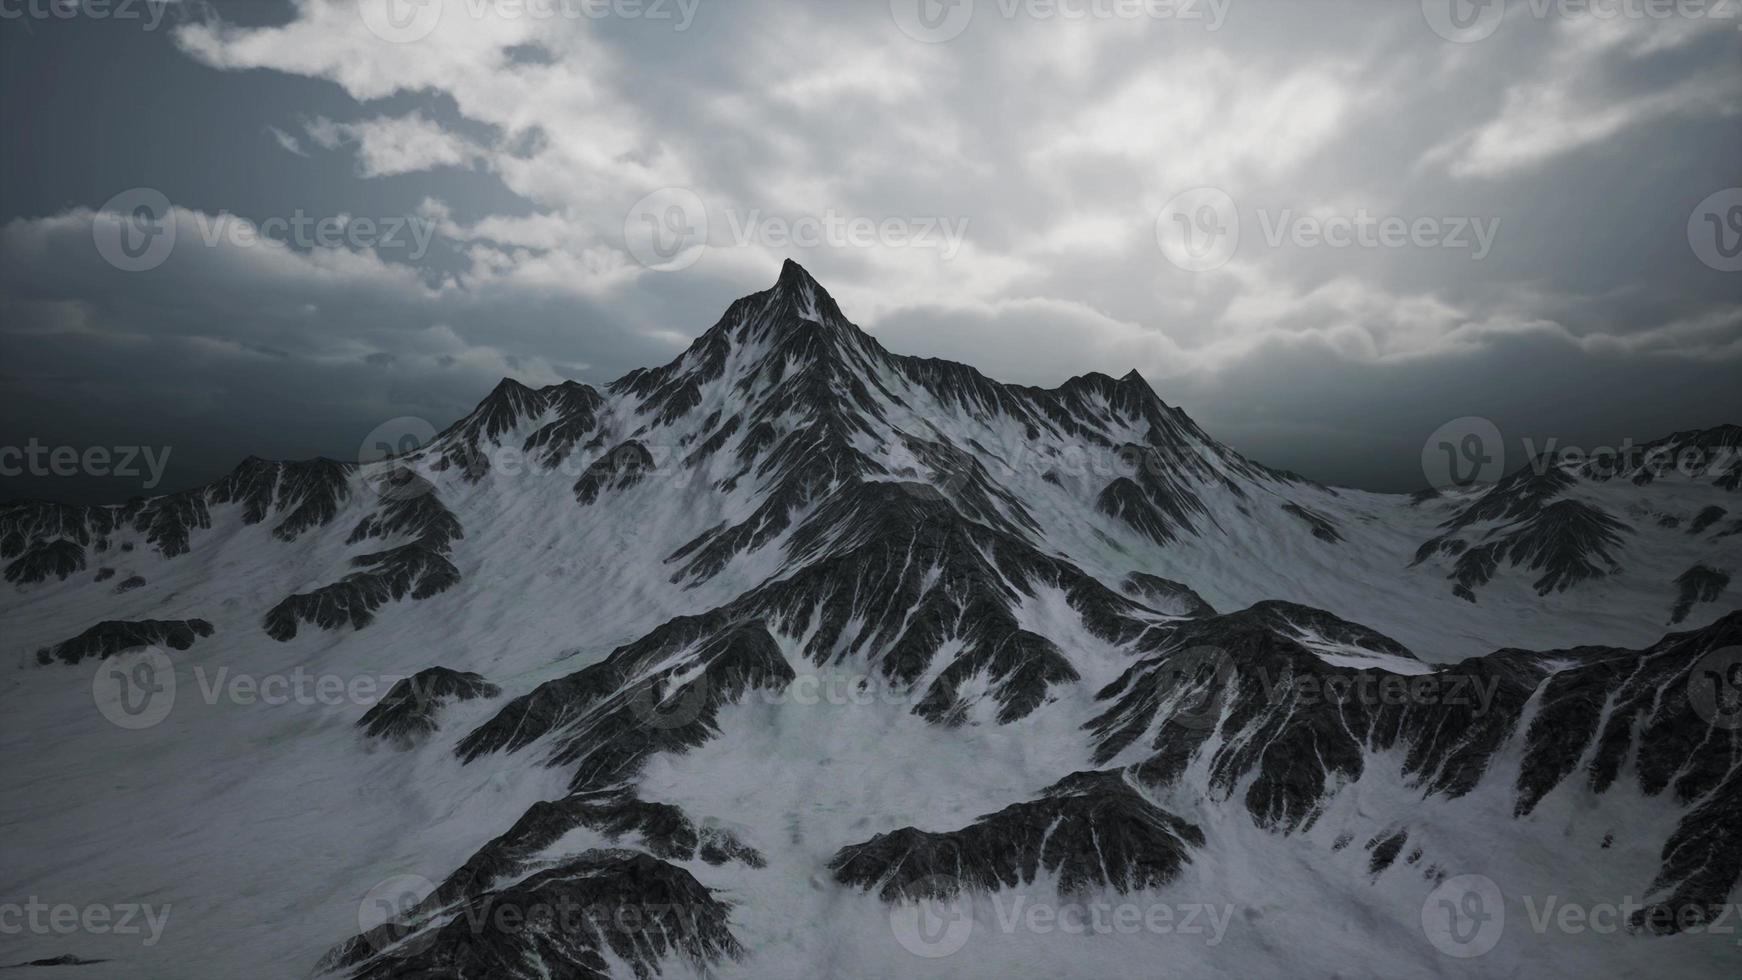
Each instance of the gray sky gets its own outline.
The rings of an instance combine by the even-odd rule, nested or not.
[[[1742,420],[1742,272],[1725,256],[1742,239],[1742,5],[1692,17],[1690,6],[1648,0],[1597,0],[1616,16],[1568,13],[1549,1],[861,0],[755,3],[696,0],[116,0],[109,16],[53,16],[49,0],[0,0],[0,446],[168,446],[164,490],[209,480],[245,455],[354,457],[365,433],[399,415],[441,426],[479,400],[500,377],[598,382],[670,358],[739,295],[767,287],[785,256],[797,258],[890,349],[969,362],[1001,380],[1053,385],[1076,373],[1139,370],[1211,433],[1263,461],[1338,484],[1409,490],[1422,485],[1423,440],[1458,416],[1488,416],[1514,445],[1641,442],[1674,430]],[[144,481],[123,476],[0,476],[0,494],[121,500]],[[172,247],[134,257],[98,245],[154,230],[123,227],[140,196],[168,202]],[[1461,34],[1447,17],[1449,3],[1471,15]]]

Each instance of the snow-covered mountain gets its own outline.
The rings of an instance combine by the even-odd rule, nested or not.
[[[1680,433],[1623,460],[1537,460],[1490,486],[1407,497],[1331,488],[1241,457],[1160,398],[1140,376],[1085,375],[1051,390],[998,383],[961,364],[892,354],[852,324],[808,273],[788,261],[773,288],[739,300],[679,358],[597,389],[573,382],[534,390],[509,379],[431,442],[375,463],[247,461],[212,486],[106,508],[17,501],[0,507],[5,636],[18,665],[5,688],[9,891],[46,903],[167,909],[151,942],[118,930],[20,930],[7,963],[76,956],[54,976],[782,976],[1731,975],[1742,969],[1742,920],[1731,903],[1742,865],[1742,620],[1731,579],[1742,561],[1742,427]]]

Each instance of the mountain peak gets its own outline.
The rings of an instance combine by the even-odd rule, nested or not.
[[[835,322],[846,323],[846,318],[826,289],[799,264],[788,257],[783,263],[779,277],[769,292],[775,299],[787,305],[798,318],[816,323]]]
[[[802,292],[806,291],[821,292],[823,287],[799,264],[790,257],[784,261],[774,289],[781,292]]]

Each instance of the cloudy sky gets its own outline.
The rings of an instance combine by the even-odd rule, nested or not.
[[[1514,443],[1600,446],[1742,419],[1742,44],[1742,6],[1597,0],[1598,15],[1543,0],[1313,3],[1308,0],[860,0],[750,3],[709,0],[122,0],[82,8],[52,0],[0,1],[0,446],[169,447],[162,491],[211,479],[245,455],[349,457],[383,420],[414,415],[444,426],[507,374],[536,385],[571,377],[597,384],[675,355],[736,297],[771,284],[784,257],[798,258],[889,349],[967,361],[998,379],[1053,386],[1076,373],[1141,371],[1164,397],[1246,454],[1332,482],[1388,490],[1422,486],[1422,442],[1451,418],[1486,416]],[[0,476],[0,492],[117,500],[138,491],[143,478],[36,477]]]

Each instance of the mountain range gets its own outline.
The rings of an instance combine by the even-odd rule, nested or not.
[[[739,299],[677,359],[604,385],[503,383],[440,433],[365,462],[247,460],[211,486],[104,507],[17,500],[0,506],[4,634],[18,665],[5,686],[10,789],[4,810],[12,891],[48,901],[167,907],[162,935],[149,944],[117,931],[21,935],[19,963],[74,957],[43,975],[458,977],[1339,975],[1440,976],[1730,975],[1742,968],[1734,895],[1742,861],[1742,622],[1732,578],[1742,564],[1742,425],[1678,432],[1623,458],[1536,458],[1492,483],[1395,495],[1332,487],[1256,462],[1217,441],[1137,374],[1080,376],[1051,389],[999,383],[962,364],[892,353],[849,321],[821,285],[790,260],[770,289]]]

